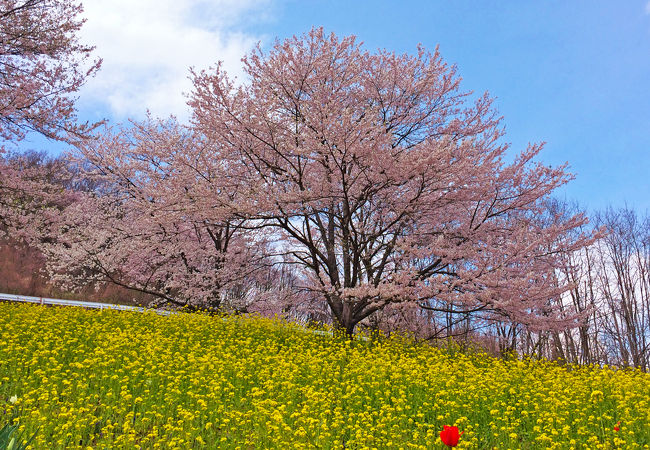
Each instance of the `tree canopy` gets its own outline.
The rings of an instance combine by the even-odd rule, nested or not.
[[[368,52],[351,37],[340,39],[315,28],[307,34],[276,43],[268,53],[258,48],[242,60],[248,81],[238,85],[219,67],[193,75],[195,89],[191,98],[194,127],[213,143],[213,158],[226,164],[230,175],[249,190],[237,213],[255,228],[266,229],[282,243],[284,259],[303,268],[305,285],[324,296],[338,325],[350,333],[361,320],[393,303],[415,302],[422,306],[492,311],[524,323],[547,326],[555,322],[550,301],[567,288],[556,284],[552,275],[558,253],[585,245],[587,236],[570,239],[568,233],[587,220],[579,215],[546,225],[535,219],[544,212],[544,202],[555,189],[572,178],[563,167],[552,168],[533,161],[543,146],[531,145],[510,164],[505,163],[507,145],[502,142],[503,127],[487,93],[475,99],[461,88],[455,67],[444,63],[437,49],[431,53],[420,47],[415,55],[397,54],[383,50]]]

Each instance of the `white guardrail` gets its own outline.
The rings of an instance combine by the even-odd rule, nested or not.
[[[70,306],[97,309],[108,309],[139,312],[151,311],[163,315],[168,315],[172,313],[171,311],[156,309],[148,309],[141,307],[113,304],[108,303],[90,302],[75,300],[69,300],[40,297],[17,295],[0,293],[0,301],[6,301],[38,304],[42,305],[65,306]]]

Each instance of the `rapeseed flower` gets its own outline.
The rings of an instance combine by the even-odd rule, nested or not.
[[[642,449],[650,443],[650,375],[641,371],[591,366],[563,366],[543,360],[502,361],[479,353],[468,354],[417,344],[397,335],[378,341],[342,340],[313,334],[298,325],[253,317],[222,319],[199,314],[181,314],[173,316],[7,304],[0,304],[0,411],[5,411],[5,422],[17,423],[29,436],[39,429],[31,445],[36,449],[137,448],[218,448],[429,449],[441,446],[440,430],[450,423],[465,431],[456,448],[613,448]]]

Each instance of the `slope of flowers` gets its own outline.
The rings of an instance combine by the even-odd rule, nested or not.
[[[549,362],[504,361],[478,355],[463,355],[389,339],[379,342],[334,340],[282,322],[247,318],[225,320],[191,313],[172,316],[0,304],[0,422],[16,421],[27,436],[38,430],[32,448],[279,448],[420,449],[445,448],[438,436],[444,425],[456,425],[463,431],[458,448],[647,448],[650,443],[650,375],[642,372],[583,367],[568,369]]]

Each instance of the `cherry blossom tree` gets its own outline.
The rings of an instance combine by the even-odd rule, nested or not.
[[[61,200],[61,184],[50,184],[50,174],[40,165],[24,166],[25,158],[17,158],[15,154],[7,154],[7,150],[16,150],[16,144],[30,132],[37,132],[51,139],[70,142],[87,135],[93,125],[77,123],[74,94],[99,68],[101,60],[90,61],[91,48],[78,42],[77,34],[84,21],[78,18],[82,11],[81,5],[70,1],[60,0],[0,0],[0,220],[2,233],[11,225],[15,231],[22,231],[26,224],[33,220],[33,213]]]
[[[73,94],[82,86],[86,79],[99,69],[102,60],[90,61],[92,48],[78,42],[77,33],[85,20],[79,19],[82,9],[80,4],[67,0],[0,0],[0,139],[7,141],[21,140],[27,132],[34,131],[56,140],[63,140],[88,132],[89,125],[78,125]]]
[[[0,155],[0,239],[7,233],[15,241],[31,238],[31,234],[34,230],[34,225],[72,202],[74,196],[73,192],[67,189],[71,184],[73,176],[67,169],[65,161],[61,158],[48,158],[44,153],[30,152],[10,152]]]
[[[241,223],[231,212],[241,193],[236,187],[224,184],[223,169],[218,161],[212,160],[205,140],[195,133],[172,120],[148,120],[122,129],[105,129],[94,138],[85,140],[70,157],[70,163],[82,168],[81,176],[93,181],[94,189],[88,192],[77,192],[78,199],[32,231],[46,257],[51,279],[69,289],[75,289],[91,283],[99,285],[108,282],[155,297],[162,303],[182,306],[216,309],[225,303],[236,304],[238,299],[232,297],[254,283],[256,274],[265,261],[265,243],[258,233],[242,230]]]
[[[573,321],[555,313],[551,300],[568,288],[555,284],[553,275],[559,252],[580,248],[590,241],[590,235],[568,235],[587,220],[579,214],[544,227],[535,217],[544,211],[543,201],[559,186],[572,179],[565,166],[553,168],[534,161],[543,145],[531,145],[509,164],[502,124],[487,93],[477,98],[461,90],[455,67],[444,63],[437,49],[431,53],[420,47],[415,55],[365,51],[352,36],[340,39],[315,28],[307,34],[276,43],[267,54],[258,48],[242,60],[248,81],[242,85],[229,78],[220,65],[208,71],[193,74],[194,90],[190,98],[194,127],[212,143],[212,158],[222,163],[230,180],[242,187],[242,202],[232,206],[249,227],[267,231],[287,262],[303,268],[303,285],[325,298],[337,326],[351,335],[359,322],[390,305],[409,303],[440,311],[475,312],[504,316],[531,327],[560,327]]]

